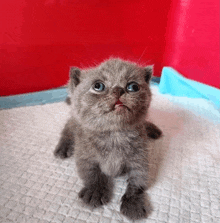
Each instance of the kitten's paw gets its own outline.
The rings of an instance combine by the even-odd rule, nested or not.
[[[154,129],[148,132],[148,137],[152,138],[153,139],[159,139],[162,135],[162,131],[161,130],[157,128],[158,129]]]
[[[138,195],[128,196],[125,194],[124,194],[121,200],[122,202],[120,210],[122,214],[132,220],[136,220],[140,219],[147,218],[150,213],[150,208],[147,207],[145,203],[145,199],[144,194]]]
[[[71,99],[68,95],[65,101],[68,105],[71,105]]]
[[[108,203],[110,201],[111,197],[111,193],[108,189],[101,186],[102,187],[96,186],[98,185],[94,185],[89,187],[85,187],[79,192],[79,196],[85,203],[93,208],[95,208]]]
[[[148,122],[147,127],[146,125],[146,129],[148,137],[152,138],[153,139],[159,139],[162,135],[163,134],[162,130],[160,130],[157,126],[152,123]]]
[[[54,154],[55,156],[60,158],[63,159],[67,158],[73,155],[73,146],[68,143],[64,141],[60,141],[56,147],[55,152],[54,150]]]

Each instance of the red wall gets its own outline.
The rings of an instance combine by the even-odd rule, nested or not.
[[[73,66],[86,67],[95,65],[110,56],[119,56],[123,58],[146,64],[155,64],[155,75],[160,76],[161,70],[164,65],[172,66],[185,75],[214,86],[219,87],[219,62],[218,53],[219,49],[218,34],[219,20],[215,22],[218,15],[218,0],[184,0],[162,0],[123,0],[117,1],[109,0],[8,0],[0,2],[0,27],[1,33],[0,38],[0,54],[1,64],[0,95],[7,95],[37,91],[61,86],[67,82],[69,67]]]
[[[219,0],[179,0],[177,1],[173,1],[168,17],[169,17],[166,36],[166,47],[163,62],[165,64],[171,66],[181,73],[186,77],[215,87],[220,89],[220,51],[219,47],[220,35],[219,37],[220,29],[219,24],[220,18],[219,11],[220,9]]]

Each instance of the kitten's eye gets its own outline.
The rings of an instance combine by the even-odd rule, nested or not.
[[[130,92],[135,92],[139,91],[139,85],[137,83],[133,82],[131,84],[130,82],[127,86],[127,90]]]
[[[95,91],[99,91],[100,92],[105,90],[105,85],[103,83],[99,82],[98,82],[94,84],[93,88]]]

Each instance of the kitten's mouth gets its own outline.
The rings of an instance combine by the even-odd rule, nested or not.
[[[115,103],[115,107],[118,106],[123,106],[123,103],[118,99],[119,100]]]
[[[114,106],[114,110],[119,111],[121,111],[125,109],[131,110],[126,106],[118,99]]]

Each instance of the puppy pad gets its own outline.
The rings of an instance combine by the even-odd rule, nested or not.
[[[90,222],[110,223],[123,222],[132,222],[120,213],[120,200],[126,188],[126,177],[115,178],[114,197],[109,204],[93,210],[84,205],[78,197],[78,193],[83,185],[77,174],[74,157],[63,160],[55,158],[53,152],[58,141],[63,127],[69,116],[70,107],[63,102],[58,103],[27,107],[23,107],[0,111],[0,222],[4,223],[11,222],[46,223],[50,222],[59,223],[68,223],[75,222],[79,223]],[[147,204],[152,210],[147,219],[143,219],[136,222],[157,223],[168,222],[173,223],[220,222],[220,114],[211,103],[203,99],[191,99],[184,97],[175,97],[158,93],[157,87],[153,87],[153,99],[150,109],[148,118],[163,130],[163,137],[158,140],[149,140],[149,187],[146,192]]]

